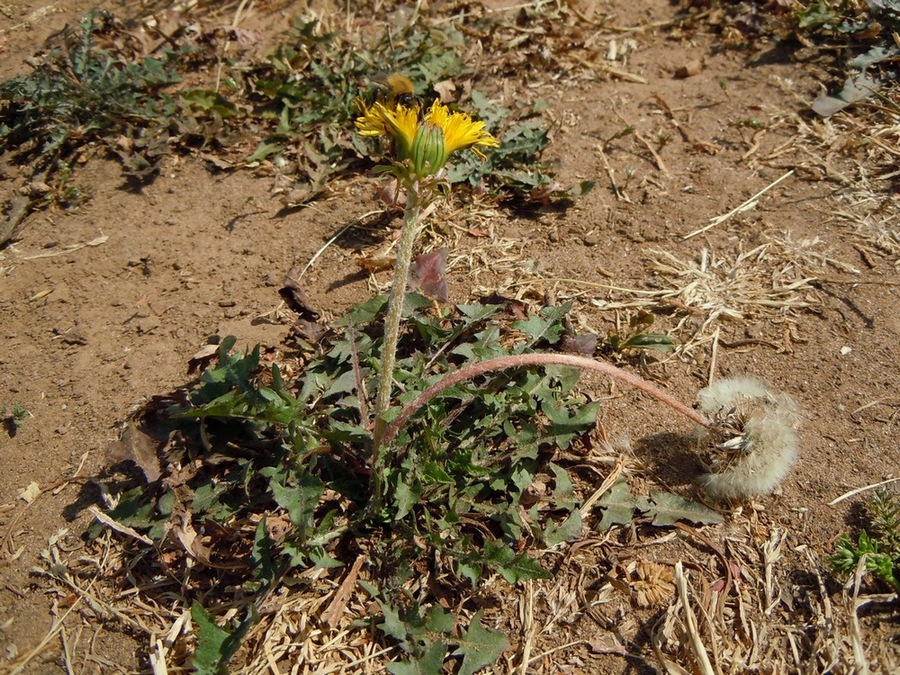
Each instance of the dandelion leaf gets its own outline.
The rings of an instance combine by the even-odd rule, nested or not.
[[[409,630],[407,623],[402,620],[398,612],[390,605],[378,599],[378,604],[380,605],[384,618],[383,622],[378,624],[378,628],[387,635],[402,642],[406,640],[413,631]]]
[[[550,578],[550,574],[534,560],[523,553],[517,554],[508,546],[501,542],[494,542],[489,540],[485,543],[483,560],[503,576],[508,583],[514,584],[521,580]]]
[[[570,511],[578,505],[578,498],[575,493],[573,485],[567,471],[552,462],[549,466],[554,475],[555,486],[553,492],[553,498],[556,506]]]
[[[317,477],[312,475],[303,475],[298,478],[296,485],[285,486],[276,480],[272,480],[270,484],[276,503],[287,511],[293,525],[299,528],[301,534],[305,535],[312,530],[314,513],[325,487],[321,480]]]
[[[268,585],[275,579],[275,568],[273,562],[271,553],[275,543],[273,539],[268,535],[267,527],[267,521],[264,516],[259,522],[256,529],[253,544],[250,555],[250,560],[253,567],[254,576]]]
[[[244,621],[232,632],[218,626],[213,616],[199,604],[195,602],[191,609],[191,616],[197,627],[197,645],[192,663],[195,672],[199,675],[221,675],[227,672],[227,663],[239,647],[240,643],[253,621],[252,615]]]
[[[557,406],[546,400],[542,405],[542,410],[546,415],[550,423],[543,436],[544,442],[554,442],[562,449],[567,449],[572,440],[584,434],[595,424],[600,402],[596,401],[590,402],[574,409],[568,406]]]
[[[625,525],[631,521],[635,510],[640,508],[645,501],[637,497],[630,492],[626,482],[621,481],[614,484],[609,491],[599,498],[596,505],[603,510],[603,515],[597,526],[597,530],[604,531],[608,530],[614,525]]]
[[[481,624],[482,611],[478,611],[473,617],[469,627],[459,638],[459,646],[453,654],[455,656],[463,656],[463,661],[457,675],[471,675],[486,666],[494,664],[502,653],[510,645],[505,635],[499,631],[486,628]]]
[[[544,531],[544,543],[550,547],[577,538],[581,532],[582,526],[582,519],[579,511],[574,511],[559,525],[552,521],[549,522]]]
[[[647,515],[653,518],[652,525],[657,526],[670,526],[680,520],[703,524],[718,524],[724,521],[722,516],[717,512],[699,503],[686,500],[675,494],[654,490],[651,494],[651,503]]]
[[[394,675],[439,675],[443,672],[442,668],[447,649],[446,644],[440,640],[431,645],[431,646],[421,658],[412,658],[408,661],[393,663],[387,665],[387,670]]]

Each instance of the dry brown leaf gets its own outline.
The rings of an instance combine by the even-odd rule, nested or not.
[[[115,461],[132,461],[141,469],[148,483],[152,483],[158,480],[162,474],[162,468],[160,464],[158,453],[160,444],[157,440],[140,430],[136,423],[130,423],[122,434],[119,440],[110,442],[107,448],[108,456]]]
[[[374,257],[356,256],[355,260],[358,266],[369,274],[373,274],[393,269],[395,263],[395,259],[390,257]]]
[[[172,512],[170,523],[171,527],[170,532],[190,555],[206,565],[212,566],[210,549],[203,544],[199,535],[193,526],[190,513],[182,507],[175,507]]]

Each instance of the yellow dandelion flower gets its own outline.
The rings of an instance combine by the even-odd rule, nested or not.
[[[397,144],[397,152],[401,160],[410,156],[416,135],[419,122],[419,110],[417,106],[409,107],[397,104],[395,108],[390,108],[379,102],[370,109],[361,103],[362,114],[356,121],[357,130],[360,135],[368,137],[386,135],[391,136]]]
[[[456,112],[452,113],[436,99],[425,116],[425,121],[439,127],[443,130],[445,142],[445,150],[448,156],[458,150],[470,148],[483,160],[484,156],[477,146],[492,147],[499,147],[499,141],[486,131],[484,122],[476,122],[466,113]]]
[[[485,128],[484,122],[474,121],[468,114],[450,111],[436,99],[420,121],[418,106],[408,107],[398,104],[393,109],[377,102],[370,110],[363,104],[359,104],[362,115],[356,121],[357,131],[364,136],[390,136],[395,140],[398,159],[401,163],[408,160],[413,177],[422,178],[437,174],[454,151],[472,149],[480,158],[485,159],[479,147],[499,147],[499,142]]]

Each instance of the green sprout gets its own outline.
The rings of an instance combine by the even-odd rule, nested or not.
[[[7,407],[0,408],[0,418],[5,426],[10,437],[15,436],[18,432],[25,419],[33,415],[18,403],[13,403],[11,411],[7,412]]]
[[[853,574],[862,561],[867,572],[890,586],[896,591],[900,591],[900,498],[884,488],[879,488],[866,506],[871,519],[870,532],[864,529],[860,531],[855,540],[848,534],[842,535],[836,544],[834,554],[828,558],[834,571],[844,575]]]

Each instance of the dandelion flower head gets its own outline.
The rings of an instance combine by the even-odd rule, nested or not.
[[[361,116],[356,119],[356,126],[360,135],[368,137],[387,136],[393,138],[398,161],[408,163],[414,178],[423,178],[437,174],[452,154],[460,150],[471,149],[481,158],[485,158],[479,147],[499,147],[499,142],[486,130],[484,122],[473,120],[467,113],[453,112],[437,100],[420,116],[420,108],[416,105],[410,107],[400,104],[391,107],[377,102],[370,108],[361,103]]]

